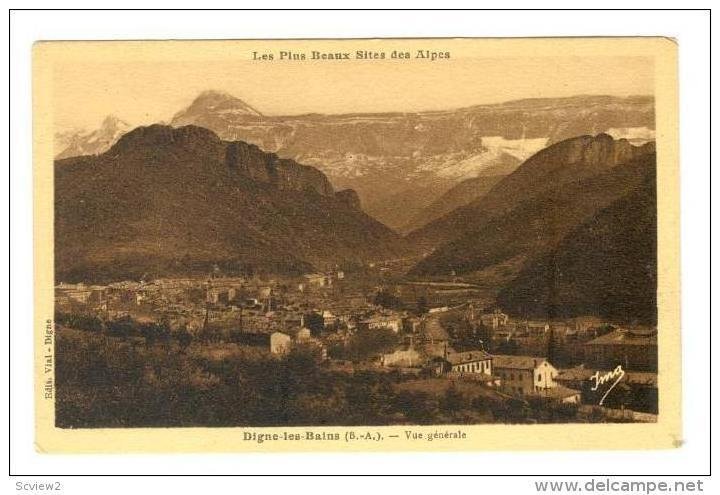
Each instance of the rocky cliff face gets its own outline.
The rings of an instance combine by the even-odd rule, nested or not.
[[[337,266],[350,266],[404,256],[409,251],[403,239],[359,209],[353,191],[342,191],[337,195],[321,172],[240,142],[225,143],[209,130],[194,126],[178,128],[155,125],[130,131],[103,155],[78,157],[57,161],[55,168],[55,252],[56,277],[60,281],[100,281],[191,273],[206,273],[216,265],[228,273],[244,272],[297,273]]]
[[[109,150],[110,155],[116,155],[141,151],[150,151],[154,148],[160,150],[172,147],[177,150],[198,151],[209,153],[218,153],[225,143],[212,131],[198,126],[187,126],[176,128],[164,125],[156,124],[155,125],[138,127],[122,136]]]
[[[326,176],[315,168],[302,165],[292,160],[279,158],[275,153],[266,153],[256,146],[241,141],[224,142],[213,132],[205,128],[190,125],[177,128],[158,125],[137,128],[125,135],[107,152],[112,155],[134,153],[138,150],[159,152],[163,149],[170,147],[176,152],[200,153],[205,159],[221,161],[231,170],[246,176],[254,181],[269,184],[281,190],[310,191],[326,196],[334,196],[334,190]]]
[[[240,141],[228,143],[225,150],[225,162],[228,167],[239,171],[258,181],[269,183],[280,189],[301,191],[311,190],[325,196],[330,196],[334,194],[333,188],[326,176],[318,170],[312,167],[301,165],[292,160],[279,158],[276,154],[263,152],[256,146]]]

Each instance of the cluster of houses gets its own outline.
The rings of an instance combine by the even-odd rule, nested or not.
[[[103,304],[107,297],[108,287],[99,285],[88,285],[81,283],[73,284],[61,283],[55,287],[55,304],[64,307],[72,305],[74,303],[98,306]]]
[[[421,338],[380,357],[380,366],[407,371],[428,369],[438,376],[482,382],[502,393],[518,397],[539,396],[567,403],[598,404],[607,388],[597,387],[597,376],[607,375],[620,366],[624,374],[610,397],[603,404],[657,415],[657,329],[650,327],[624,326],[609,325],[597,318],[583,317],[562,322],[516,321],[498,310],[478,312],[469,306],[465,314],[467,321],[476,322],[487,330],[488,340],[475,349],[453,350],[454,341],[440,323],[440,319],[429,314],[422,323]],[[503,352],[504,345],[510,342],[517,343],[515,339],[526,339],[532,342],[531,352]],[[555,357],[548,359],[549,344],[553,346]],[[572,349],[571,353],[561,353],[565,349]],[[512,349],[523,348],[518,345]]]
[[[172,327],[185,328],[192,332],[199,331],[211,324],[244,328],[257,332],[268,333],[282,329],[297,327],[303,314],[316,310],[321,301],[316,300],[320,290],[332,287],[333,282],[344,278],[344,272],[333,272],[333,274],[313,274],[297,279],[287,279],[283,280],[235,277],[207,277],[159,279],[145,282],[126,281],[102,285],[93,285],[60,283],[55,288],[55,305],[57,310],[63,312],[93,312],[106,319],[112,319],[128,315],[133,316],[145,315],[171,322]],[[323,315],[327,326],[341,325],[348,317],[343,314],[334,315],[331,310],[323,310]],[[364,294],[357,294],[346,301],[354,306],[365,305],[367,299]]]
[[[314,273],[295,278],[269,280],[256,278],[230,277],[159,279],[149,282],[120,282],[107,285],[58,284],[55,293],[56,306],[60,311],[89,310],[110,319],[125,315],[147,315],[170,322],[171,329],[181,328],[197,335],[210,327],[232,329],[247,338],[247,343],[264,346],[273,355],[280,357],[300,348],[311,352],[321,361],[331,364],[330,345],[343,344],[359,332],[383,332],[397,336],[397,344],[373,357],[372,362],[353,364],[357,366],[372,366],[378,369],[417,373],[424,370],[436,376],[476,381],[507,395],[523,397],[540,396],[572,403],[594,403],[598,397],[590,385],[595,372],[605,373],[620,365],[626,373],[620,391],[627,396],[619,404],[653,413],[657,412],[657,332],[655,328],[614,326],[596,317],[571,318],[560,321],[545,321],[513,318],[497,309],[478,309],[471,301],[454,307],[438,305],[422,312],[383,308],[374,303],[373,294],[378,288],[353,286],[342,271],[335,270],[327,273]],[[460,342],[444,323],[446,317],[455,315],[482,336],[470,344]],[[554,353],[548,348],[550,340],[554,346]]]
[[[555,379],[560,373],[545,357],[491,354],[481,349],[457,352],[445,346],[441,357],[413,348],[394,351],[381,357],[381,366],[406,369],[414,367],[424,367],[430,369],[435,375],[458,379],[464,379],[482,383],[507,395],[523,397],[538,396],[555,399],[567,403],[581,403],[581,391],[564,385]]]
[[[327,346],[320,339],[313,337],[312,333],[310,329],[301,324],[301,327],[291,332],[274,332],[269,336],[270,352],[274,355],[284,356],[296,349],[305,349],[315,354],[318,360],[323,361],[327,359]]]

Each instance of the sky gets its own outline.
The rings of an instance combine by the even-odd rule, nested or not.
[[[170,120],[175,113],[188,105],[202,91],[210,89],[225,91],[241,99],[266,115],[289,115],[307,113],[364,113],[369,112],[439,110],[525,98],[570,96],[584,94],[627,96],[653,93],[653,60],[647,57],[605,56],[570,56],[466,58],[448,61],[411,60],[401,63],[396,61],[294,62],[261,62],[249,60],[223,60],[142,62],[126,61],[76,61],[56,64],[53,69],[53,109],[56,131],[78,128],[93,129],[98,127],[105,116],[113,114],[133,125],[143,125]]]

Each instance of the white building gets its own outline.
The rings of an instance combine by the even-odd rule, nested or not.
[[[361,328],[365,328],[370,330],[383,329],[388,329],[398,334],[402,328],[402,318],[398,316],[391,316],[379,315],[364,320],[360,322]]]
[[[270,337],[270,350],[272,354],[276,354],[281,355],[288,353],[291,349],[292,345],[292,340],[290,336],[281,332],[273,332]]]
[[[323,323],[324,327],[329,328],[329,327],[333,327],[337,323],[338,319],[338,317],[328,310],[324,310],[322,313]]]
[[[321,273],[314,273],[310,274],[303,275],[308,285],[318,287],[326,287],[332,285],[332,279],[326,275]]]
[[[496,310],[491,313],[483,314],[480,318],[483,324],[483,325],[491,327],[494,329],[498,329],[499,327],[507,325],[509,320],[509,316],[499,310]]]
[[[507,355],[493,355],[493,367],[495,375],[501,379],[501,387],[508,393],[516,395],[531,395],[547,389],[557,387],[557,383],[554,379],[558,374],[558,370],[543,357]]]
[[[313,339],[312,338],[311,330],[305,327],[301,327],[297,332],[296,337],[297,342],[307,342]]]
[[[447,355],[446,359],[450,364],[450,371],[456,373],[461,373],[484,374],[490,376],[493,374],[493,356],[482,350],[469,351],[453,353]]]

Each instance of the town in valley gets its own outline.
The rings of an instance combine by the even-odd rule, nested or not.
[[[217,367],[238,356],[264,365],[269,375],[286,366],[287,360],[302,355],[312,367],[339,380],[355,376],[382,375],[395,394],[438,398],[409,405],[439,408],[441,412],[395,411],[386,419],[390,425],[435,422],[438,415],[450,421],[484,422],[601,421],[655,421],[657,411],[657,331],[651,326],[619,324],[593,315],[565,318],[539,319],[510,314],[497,307],[481,287],[451,277],[446,280],[413,280],[396,273],[396,264],[379,262],[349,272],[338,268],[292,276],[261,274],[226,275],[217,269],[204,276],[115,282],[102,285],[60,282],[55,288],[56,318],[60,338],[75,339],[87,334],[117,342],[127,352],[145,352],[157,345],[181,356],[193,355]],[[597,375],[617,369],[624,371],[623,381],[602,401],[611,383],[598,385]],[[163,373],[150,365],[141,373],[144,379]],[[478,403],[485,414],[471,414]],[[327,424],[344,424],[343,418],[336,418]]]

